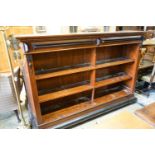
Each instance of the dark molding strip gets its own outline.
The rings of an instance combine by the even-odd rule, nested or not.
[[[110,107],[103,108],[88,114],[89,115],[86,115],[78,119],[68,122],[65,125],[65,123],[59,126],[53,127],[56,129],[65,129],[72,128],[85,122],[96,118],[100,116],[102,116],[116,110],[124,107],[131,104],[133,104],[138,100],[134,97],[132,98],[127,101],[123,102],[119,102],[119,104],[108,106]]]
[[[32,43],[32,47],[33,49],[44,48],[56,47],[65,46],[83,45],[100,45],[102,43],[112,41],[124,41],[139,40],[143,40],[142,36],[123,36],[121,37],[116,37],[102,38],[87,40],[77,40],[73,41],[57,42],[46,43],[42,43],[36,42],[38,43]]]
[[[129,98],[128,101],[121,101],[116,104],[112,104],[108,106],[95,111],[91,112],[86,115],[84,115],[75,119],[71,120],[72,121],[68,121],[64,123],[60,124],[56,126],[51,127],[51,128],[58,129],[65,129],[72,128],[85,122],[96,118],[100,116],[102,116],[118,109],[122,108],[131,104],[134,104],[137,100],[137,98],[133,96],[134,97]]]
[[[53,42],[49,43],[32,43],[32,47],[33,49],[44,48],[56,47],[65,46],[81,45],[92,45],[90,44],[95,45],[96,45],[96,39],[92,40],[87,40],[81,41],[83,40],[78,41],[66,42],[68,41],[64,42],[57,42],[51,43]]]
[[[113,37],[105,38],[101,38],[101,40],[103,43],[107,41],[125,41],[138,40],[142,40],[143,39],[142,36],[124,36],[120,37]]]

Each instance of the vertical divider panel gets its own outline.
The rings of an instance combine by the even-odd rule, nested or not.
[[[96,70],[95,69],[91,71],[91,78],[90,82],[91,86],[93,86],[92,94],[91,98],[91,102],[94,102],[95,89],[96,75]],[[93,48],[91,52],[91,66],[94,67],[96,66],[96,48]]]

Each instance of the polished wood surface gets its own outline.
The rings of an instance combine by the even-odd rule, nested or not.
[[[121,76],[115,77],[100,81],[95,83],[95,88],[104,87],[102,86],[110,85],[116,83],[118,83],[122,81],[130,80],[131,78],[131,77],[127,75],[123,75]]]
[[[90,90],[94,87],[92,87],[89,85],[82,85],[84,86],[80,86],[72,88],[59,91],[52,93],[39,96],[39,103],[45,102],[51,100],[52,100],[63,97],[75,94],[86,91]]]
[[[132,113],[127,111],[123,111],[121,112],[120,112],[114,115],[112,115],[109,117],[107,117],[100,121],[101,122],[97,124],[93,124],[93,126],[89,126],[90,128],[97,129],[153,129],[152,125],[151,127],[150,125],[139,118]]]
[[[72,39],[70,40],[75,39],[92,39],[96,38],[95,39],[99,37],[103,37],[105,38],[112,37],[117,36],[115,37],[124,36],[129,36],[133,35],[134,36],[138,36],[138,35],[142,36],[146,33],[143,31],[122,31],[118,32],[115,32],[111,33],[113,32],[97,33],[80,33],[66,34],[50,35],[51,34],[47,35],[46,34],[44,35],[37,34],[35,35],[30,34],[24,35],[16,35],[15,37],[18,39],[23,42],[28,42],[26,43],[31,42],[31,43],[34,42],[41,41],[45,40],[46,42],[51,41],[56,41],[67,40]],[[61,37],[61,40],[60,39]]]
[[[120,65],[123,64],[121,65],[134,62],[134,60],[130,59],[125,59],[127,60],[123,60],[117,61],[117,60],[113,62],[110,62],[103,64],[96,65],[96,69],[109,67],[114,66]]]
[[[153,103],[143,108],[138,110],[135,112],[137,116],[140,116],[138,117],[151,125],[155,127],[155,103]]]
[[[29,101],[36,124],[37,128],[48,128],[57,126],[66,122],[75,120],[87,115],[98,110],[103,109],[109,106],[129,101],[133,96],[135,86],[136,76],[139,58],[139,48],[144,32],[124,32],[122,33],[119,32],[115,33],[104,33],[80,34],[45,36],[17,36],[17,39],[23,42],[25,50],[24,52],[27,70],[25,68],[25,79]]]
[[[36,75],[36,80],[40,80],[54,77],[62,76],[76,73],[82,72],[89,71],[94,69],[94,67],[89,66],[87,67],[83,67],[75,69],[66,70],[50,73],[44,74],[40,74]]]

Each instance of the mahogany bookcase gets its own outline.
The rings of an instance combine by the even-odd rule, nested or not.
[[[104,33],[80,34],[56,35],[34,35],[16,36],[16,38],[22,42],[24,54],[25,54],[23,70],[29,104],[29,111],[31,115],[31,121],[34,128],[70,128],[73,126],[111,111],[134,102],[135,101],[134,92],[140,53],[139,49],[143,40],[144,32],[140,31],[135,32],[126,32]]]

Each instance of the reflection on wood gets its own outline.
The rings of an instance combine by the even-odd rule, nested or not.
[[[39,91],[39,95],[43,95],[49,93],[55,92],[63,90],[68,89],[75,87],[81,86],[82,85],[86,85],[90,83],[90,81],[81,81],[83,82],[78,82],[73,84],[63,85],[59,87],[55,88],[51,89],[53,88],[49,89],[42,89]]]
[[[96,88],[102,87],[108,85],[109,85],[120,82],[125,81],[131,79],[131,77],[127,75],[120,75],[122,76],[117,76],[115,77],[102,80],[103,81],[96,82],[95,87]]]
[[[86,64],[81,64],[69,66],[64,66],[60,68],[57,68],[45,69],[42,68],[42,69],[36,71],[37,76],[39,74],[41,74],[50,73],[55,72],[68,70],[72,69],[76,69],[77,67],[77,69],[81,67],[85,67],[91,65],[88,63],[84,63]]]
[[[97,69],[102,68],[108,67],[115,66],[123,64],[131,63],[135,61],[131,59],[127,59],[125,60],[115,61],[101,64],[97,65],[96,69],[97,67]]]
[[[82,86],[76,87],[68,89],[63,90],[56,92],[52,93],[39,96],[39,101],[40,103],[45,102],[51,100],[52,100],[63,97],[75,94],[82,92],[87,91],[92,89],[92,86],[88,85],[84,85]]]

